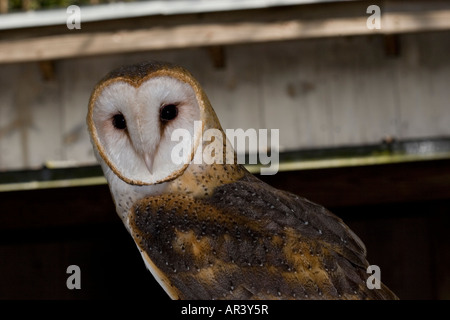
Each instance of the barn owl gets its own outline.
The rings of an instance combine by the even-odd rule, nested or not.
[[[196,150],[213,142],[202,139],[202,131],[209,129],[223,130],[206,94],[192,75],[182,67],[160,62],[149,62],[122,67],[108,74],[94,89],[89,102],[87,123],[94,151],[106,177],[117,212],[136,244],[149,271],[172,299],[397,299],[383,283],[379,289],[369,289],[366,282],[368,278],[366,252],[363,242],[336,216],[323,207],[296,195],[273,188],[250,173],[240,164],[228,161],[196,162]],[[186,152],[180,154],[184,161],[173,162],[172,151],[180,142],[173,139],[172,134],[181,127],[192,136]]]

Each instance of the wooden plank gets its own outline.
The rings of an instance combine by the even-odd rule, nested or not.
[[[309,115],[302,116],[305,130],[301,130],[303,135],[308,135],[312,138],[307,142],[316,147],[330,146],[334,144],[333,129],[332,101],[333,97],[330,95],[333,81],[332,75],[333,71],[330,68],[333,57],[328,53],[333,52],[336,40],[328,39],[324,41],[317,40],[312,43],[313,49],[311,59],[313,68],[310,72],[311,83],[314,83],[314,91],[309,94],[307,98],[307,103],[310,111]],[[338,41],[343,41],[340,38]],[[307,149],[307,144],[304,145]]]
[[[389,73],[392,63],[385,55],[383,37],[363,37],[344,39],[335,43],[332,51],[331,60],[328,66],[331,87],[328,94],[331,107],[333,138],[333,144],[337,146],[342,145],[359,145],[379,143],[386,137],[395,135],[395,114],[394,89],[389,83]]]
[[[341,39],[341,41],[333,41],[330,49],[323,52],[327,55],[323,59],[325,62],[325,71],[328,85],[327,96],[329,127],[329,133],[331,136],[331,145],[353,144],[359,140],[358,135],[354,133],[359,131],[355,127],[365,120],[358,111],[360,106],[355,103],[355,98],[357,91],[357,86],[356,79],[360,70],[356,70],[356,65],[360,52],[364,47],[360,45],[353,45],[355,39]],[[358,123],[353,122],[355,118],[359,119]]]
[[[297,114],[299,135],[305,138],[296,148],[307,148],[312,145],[316,147],[330,146],[334,145],[333,121],[332,98],[332,88],[334,80],[333,74],[336,67],[333,65],[336,42],[344,41],[342,38],[338,39],[329,38],[324,41],[316,39],[304,43],[299,46],[298,51],[300,54],[297,59],[297,83],[293,85],[295,99],[297,104]]]
[[[40,168],[46,160],[61,160],[60,139],[60,117],[58,84],[54,81],[41,79],[43,75],[37,63],[28,63],[23,65],[8,66],[4,71],[0,87],[2,98],[0,109],[1,118],[0,123],[0,144],[1,148],[0,163],[0,168],[11,170],[24,168]]]
[[[420,35],[413,37],[406,35],[402,38],[402,51],[403,58],[396,64],[396,77],[395,81],[398,88],[398,108],[400,120],[399,127],[399,138],[404,139],[420,137],[428,137],[433,135],[435,131],[434,125],[432,119],[434,115],[433,104],[431,103],[435,98],[435,94],[431,94],[431,80],[434,76],[433,71],[428,67],[429,55],[429,48],[434,47],[427,38]],[[446,95],[442,91],[441,94]]]
[[[74,161],[80,164],[96,163],[87,129],[86,120],[87,108],[91,92],[96,84],[109,70],[117,59],[117,57],[104,58],[100,64],[97,59],[88,59],[66,60],[58,62],[61,88],[61,105],[62,111],[61,124],[62,130],[61,145],[64,155],[64,160],[69,161]]]
[[[411,11],[407,12],[388,12],[382,15],[382,29],[381,33],[387,34],[400,33],[408,33],[428,31],[448,30],[450,26],[450,11],[446,9],[429,11],[421,9],[424,11],[416,11],[411,15]],[[387,2],[389,11],[389,1],[388,4]]]
[[[211,97],[213,106],[220,120],[223,129],[242,129],[245,131],[249,129],[254,130],[258,135],[258,129],[265,127],[263,123],[263,116],[261,107],[262,101],[260,81],[261,77],[261,62],[262,60],[260,48],[252,46],[237,46],[235,47],[227,47],[225,53],[227,67],[223,70],[210,68],[206,70],[208,79],[204,79],[206,93]],[[241,153],[249,152],[252,153],[257,153],[257,146],[253,145],[246,145],[245,150],[240,150]],[[213,62],[208,62],[211,67]]]
[[[0,0],[0,14],[4,14],[8,12],[9,7],[8,2],[8,0]]]
[[[241,13],[236,15],[242,19],[237,21],[233,14],[223,15],[206,15],[206,17],[220,17],[224,20],[215,21],[207,18],[199,20],[197,16],[185,16],[178,19],[174,17],[171,22],[139,29],[132,26],[137,24],[130,21],[127,28],[114,28],[110,31],[95,27],[99,24],[86,24],[83,28],[90,31],[69,31],[59,26],[57,34],[39,35],[29,38],[6,40],[0,41],[0,63],[8,63],[35,60],[45,60],[94,55],[177,48],[274,41],[351,35],[386,34],[450,29],[450,8],[444,7],[439,10],[394,12],[389,11],[389,2],[383,7],[382,28],[373,30],[366,27],[367,16],[365,5],[358,2],[341,4],[331,4],[319,6],[300,6],[293,8],[279,8],[272,13],[268,10],[255,10],[246,17]],[[334,8],[338,9],[338,14],[329,9]]]
[[[25,100],[20,100],[20,107],[27,107],[29,125],[25,128],[27,137],[27,142],[25,146],[28,148],[27,154],[28,168],[39,168],[45,165],[46,161],[57,161],[62,159],[61,140],[61,100],[57,76],[54,72],[52,64],[48,64],[50,70],[45,70],[45,66],[41,66],[37,63],[29,63],[22,65],[21,82],[22,90],[21,94]]]
[[[15,85],[19,83],[20,71],[20,65],[7,65],[1,66],[2,72],[0,72],[0,148],[0,170],[17,169],[24,166],[21,144],[21,133],[19,129],[21,121],[17,113],[18,111],[15,107],[15,93],[20,87]]]
[[[354,144],[378,143],[387,135],[398,139],[445,136],[450,135],[448,104],[450,92],[447,87],[450,66],[446,57],[450,44],[447,32],[399,36],[399,55],[395,57],[385,55],[382,36],[348,38],[311,39],[304,41],[236,45],[225,48],[225,67],[217,70],[205,48],[143,52],[124,55],[113,55],[56,61],[54,67],[54,80],[45,80],[47,71],[43,72],[37,63],[17,64],[5,64],[0,67],[0,168],[4,170],[22,169],[40,165],[49,160],[67,160],[71,163],[88,164],[95,163],[85,125],[87,103],[94,84],[105,74],[117,66],[151,59],[168,60],[185,66],[197,77],[209,96],[224,128],[280,128],[280,144],[288,150]],[[333,132],[336,127],[340,132]]]
[[[397,137],[398,133],[397,126],[397,114],[396,87],[392,84],[394,65],[400,60],[387,56],[385,49],[385,37],[367,37],[361,45],[352,49],[359,51],[354,85],[356,90],[354,103],[356,107],[354,118],[359,119],[349,126],[349,135],[353,135],[358,137],[357,142],[365,144],[379,143],[384,140],[388,140]]]
[[[322,128],[326,128],[326,118],[322,117],[327,112],[322,112],[322,108],[326,108],[327,104],[322,103],[317,100],[321,86],[319,78],[323,73],[317,72],[317,43],[311,40],[303,43],[295,42],[280,43],[276,46],[266,45],[262,46],[262,51],[266,52],[261,67],[262,89],[262,98],[260,112],[264,112],[265,127],[279,129],[280,141],[280,150],[292,150],[304,147],[309,144],[318,144],[323,143],[325,132]],[[314,116],[320,114],[319,118]]]
[[[295,193],[328,207],[335,207],[384,204],[404,202],[429,201],[450,199],[450,160],[443,160],[374,166],[309,170],[293,172],[281,172],[272,176],[258,176],[264,181],[275,187]],[[94,222],[96,223],[109,221],[109,211],[114,210],[107,185],[103,184],[96,186],[33,190],[10,192],[0,192],[0,198],[4,212],[14,211],[14,219],[8,215],[0,215],[0,228],[39,228],[56,227],[62,224],[71,225]],[[62,215],[58,209],[62,203],[67,202],[67,197],[72,197],[73,202]],[[27,217],[29,208],[37,211],[41,214]],[[95,210],[90,211],[82,210],[95,202]],[[28,199],[25,202],[19,199]],[[364,215],[364,211],[359,214]]]
[[[430,34],[427,38],[430,45],[426,47],[430,50],[427,55],[427,65],[431,72],[430,87],[430,104],[429,106],[433,111],[429,122],[433,124],[434,129],[433,135],[444,136],[449,135],[450,119],[450,92],[449,88],[450,70],[450,63],[448,63],[448,54],[450,51],[450,41],[448,41],[446,35],[442,33],[437,33],[435,34]],[[432,43],[439,43],[439,45],[432,45]]]
[[[241,43],[294,39],[309,36],[318,36],[317,28],[319,23],[304,27],[300,21],[284,21],[264,24],[245,22],[225,25],[219,24],[176,26],[167,28],[162,27],[145,30],[121,31],[86,34],[70,34],[12,41],[3,41],[0,45],[0,62],[5,63],[20,62],[32,60],[45,60],[67,58],[77,56],[97,55],[107,53],[121,53],[133,51],[156,50],[171,48],[183,48],[195,46],[227,45]],[[336,30],[338,22],[323,23],[331,29],[322,36],[337,35],[330,30]],[[366,21],[360,18],[353,24],[360,26]]]
[[[389,57],[385,51],[385,39],[380,36],[373,37],[332,39],[294,43],[290,42],[281,43],[276,46],[266,45],[264,49],[267,62],[262,73],[265,85],[263,104],[268,106],[263,108],[270,125],[281,128],[282,144],[291,138],[293,142],[287,146],[293,149],[311,146],[331,146],[379,143],[384,139],[429,137],[450,135],[446,111],[448,91],[443,88],[446,82],[443,78],[448,67],[443,56],[448,44],[445,33],[437,33],[431,38],[425,34],[417,35],[404,35],[407,39],[405,47],[399,48],[405,57]],[[411,54],[410,45],[419,46],[423,56],[416,62],[417,68],[411,68],[408,62]],[[301,94],[302,88],[298,82],[311,83],[312,90],[306,94]],[[406,135],[404,125],[412,125]],[[435,123],[440,124],[438,132],[435,127]],[[429,52],[431,47],[434,53],[432,57]],[[294,118],[296,123],[287,124]],[[438,47],[437,43],[446,43]],[[293,128],[299,131],[294,134]],[[292,115],[287,119],[286,114]],[[316,49],[310,53],[316,45]]]

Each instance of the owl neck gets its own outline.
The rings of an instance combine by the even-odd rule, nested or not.
[[[245,174],[250,174],[242,165],[238,164],[236,153],[230,142],[228,140],[216,117],[213,117],[205,124],[201,142],[195,151],[193,159],[183,173],[169,183],[168,188],[165,192],[176,193],[190,194],[196,197],[207,197],[211,195],[216,187],[237,181],[242,178]]]
[[[173,193],[179,193],[190,194],[195,197],[207,197],[211,195],[216,187],[237,181],[243,177],[248,172],[241,164],[195,164],[191,163],[183,174],[169,183],[167,191]]]
[[[147,197],[156,196],[169,193],[181,193],[198,198],[211,196],[215,188],[222,185],[232,183],[240,179],[245,175],[250,173],[240,164],[197,164],[191,163],[182,174],[173,180],[165,182],[159,184],[142,186],[128,184],[115,175],[113,171],[106,165],[102,165],[105,176],[109,182],[109,186],[115,205],[117,213],[127,227],[128,225],[128,215],[132,207],[137,201]]]
[[[146,185],[142,186],[129,184],[118,177],[106,164],[102,163],[102,168],[108,183],[113,200],[114,201],[117,213],[128,228],[128,223],[127,221],[130,210],[135,203],[139,200],[149,196],[152,196],[164,193],[168,186],[169,182],[153,185]]]

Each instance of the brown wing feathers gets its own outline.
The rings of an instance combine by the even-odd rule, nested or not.
[[[381,290],[368,290],[365,284],[366,272],[365,249],[362,244],[339,219],[322,207],[294,195],[277,190],[250,176],[237,182],[218,187],[210,198],[194,198],[189,195],[169,194],[142,200],[130,216],[130,225],[138,245],[179,290],[181,299],[305,299],[377,298]]]

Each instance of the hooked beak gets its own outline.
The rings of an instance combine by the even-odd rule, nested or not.
[[[151,174],[153,174],[153,168],[154,158],[148,153],[147,152],[144,156],[144,159],[146,166]]]

